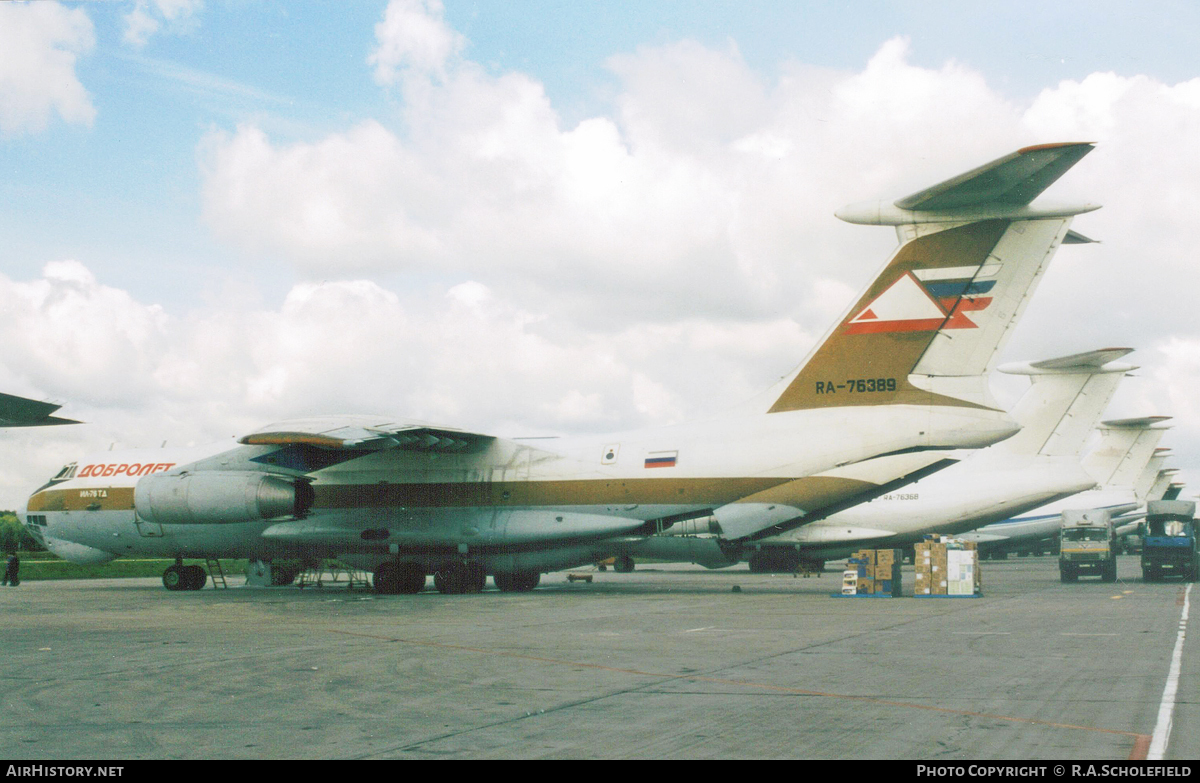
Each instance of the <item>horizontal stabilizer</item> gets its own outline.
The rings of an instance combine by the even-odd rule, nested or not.
[[[896,201],[895,205],[901,209],[917,211],[933,211],[952,210],[994,204],[1010,206],[1027,205],[1094,148],[1094,142],[1046,144],[1024,148],[982,166]]]
[[[1021,374],[1026,375],[1076,373],[1093,374],[1099,372],[1128,372],[1138,368],[1134,366],[1123,364],[1105,367],[1110,363],[1132,352],[1133,348],[1107,348],[1067,356],[1032,362],[1011,363],[1000,366],[998,370],[1007,374]]]

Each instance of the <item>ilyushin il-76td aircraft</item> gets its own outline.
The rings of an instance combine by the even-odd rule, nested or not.
[[[280,422],[243,436],[234,444],[196,450],[103,452],[71,463],[27,500],[27,525],[63,558],[96,562],[131,553],[175,557],[162,580],[169,589],[197,589],[208,580],[202,568],[182,565],[182,557],[276,559],[330,557],[373,572],[377,592],[410,593],[422,590],[430,573],[442,593],[478,592],[490,574],[500,591],[533,590],[543,573],[607,558],[623,542],[656,533],[680,520],[713,516],[727,539],[736,540],[766,528],[785,529],[888,491],[944,466],[944,451],[985,447],[1017,433],[1019,427],[991,398],[984,374],[1057,246],[1067,239],[1071,217],[1098,207],[1090,204],[1037,205],[1030,202],[1093,148],[1089,142],[1029,147],[891,204],[850,207],[837,214],[847,221],[896,226],[902,243],[875,278],[796,369],[758,400],[736,411],[701,421],[591,438],[512,439],[425,423],[372,416],[334,416]]]

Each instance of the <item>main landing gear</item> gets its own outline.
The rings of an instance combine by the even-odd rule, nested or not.
[[[195,565],[183,565],[182,558],[177,558],[175,564],[165,570],[162,577],[163,584],[166,589],[174,591],[187,590],[200,590],[207,584],[208,574],[202,567]]]
[[[481,592],[486,584],[487,573],[482,565],[468,561],[446,561],[436,567],[433,573],[434,585],[440,593],[455,595]],[[426,584],[426,572],[421,564],[410,562],[385,562],[374,571],[373,581],[375,591],[380,594],[415,594],[421,592]],[[500,592],[530,592],[540,583],[540,573],[535,571],[518,571],[493,573],[493,582]]]

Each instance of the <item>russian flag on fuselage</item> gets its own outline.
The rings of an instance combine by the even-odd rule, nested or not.
[[[857,334],[930,331],[941,329],[979,328],[964,313],[986,309],[993,299],[986,295],[995,285],[999,264],[984,265],[934,269],[918,269],[902,275],[847,323],[846,333]]]
[[[672,467],[676,466],[678,451],[664,451],[662,452],[650,452],[647,456],[644,463],[644,468],[655,468]]]

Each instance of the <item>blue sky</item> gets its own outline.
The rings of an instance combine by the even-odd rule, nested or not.
[[[1200,125],[1200,8],[1193,3],[699,2],[407,1],[409,28],[385,28],[386,2],[131,1],[0,4],[0,286],[0,312],[13,326],[0,334],[0,389],[63,402],[90,426],[22,442],[30,458],[0,477],[0,507],[75,449],[224,437],[271,419],[320,410],[374,410],[509,433],[612,430],[695,416],[750,395],[790,368],[891,248],[890,232],[841,225],[830,214],[847,201],[901,195],[1031,142],[1089,139],[1101,146],[1056,188],[1107,204],[1075,226],[1106,241],[1088,256],[1064,249],[1004,358],[1026,360],[1113,344],[1137,346],[1144,379],[1117,395],[1120,414],[1174,413],[1176,448],[1200,460],[1200,408],[1189,401],[1200,372],[1200,331],[1189,316],[1200,161],[1194,141]],[[58,65],[23,70],[11,38],[37,15],[42,21],[20,56]],[[147,25],[136,40],[129,33],[135,17]]]

